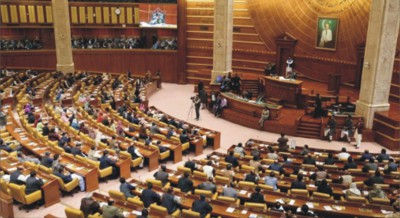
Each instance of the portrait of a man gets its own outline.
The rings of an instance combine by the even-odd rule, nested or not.
[[[319,17],[318,20],[317,24],[318,24],[317,28],[316,47],[319,49],[336,50],[337,41],[337,37],[339,20],[338,18],[329,18]]]

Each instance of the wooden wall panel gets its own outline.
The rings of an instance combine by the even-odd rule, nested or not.
[[[9,7],[10,9],[11,23],[18,23],[19,21],[18,17],[17,6],[15,5],[10,5]]]
[[[41,5],[36,7],[37,11],[37,17],[38,23],[43,24],[41,23],[45,23],[45,17],[43,5],[42,7]]]
[[[94,18],[93,14],[94,16],[94,11],[93,7],[89,6],[88,8],[87,6],[87,20],[88,24],[93,24],[94,22]]]
[[[36,19],[35,6],[31,5],[27,6],[28,8],[29,23],[36,23]]]
[[[78,22],[78,11],[77,7],[73,6],[74,7],[70,7],[70,15],[71,23],[73,24],[77,24]]]
[[[86,23],[86,11],[84,6],[80,6],[79,9],[79,23],[84,24]]]
[[[97,24],[101,24],[102,22],[102,8],[100,7],[95,7],[96,23]]]
[[[103,7],[103,20],[104,24],[109,24],[110,22],[110,11],[109,7]]]
[[[55,50],[33,50],[29,51],[2,51],[1,60],[1,65],[10,68],[14,67],[25,68],[48,69],[55,69],[56,63],[56,57]]]
[[[10,21],[9,16],[8,9],[7,5],[0,5],[1,18],[1,22],[4,23],[9,23]]]
[[[47,6],[45,7],[46,13],[46,22],[48,23],[52,23],[53,21],[52,6]]]
[[[127,24],[133,24],[134,17],[133,12],[133,8],[131,7],[127,7],[126,12],[127,10]]]
[[[19,13],[20,23],[27,23],[27,17],[26,6],[24,5],[20,5],[18,6],[19,10]]]

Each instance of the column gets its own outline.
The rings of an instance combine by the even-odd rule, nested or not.
[[[214,27],[213,62],[213,68],[211,78],[211,83],[215,83],[217,75],[225,75],[232,72],[232,61],[233,27],[233,0],[214,0]]]
[[[357,102],[356,113],[365,118],[365,126],[372,129],[374,113],[377,111],[384,111],[389,109],[390,104],[388,103],[389,97],[390,87],[393,69],[397,38],[399,33],[400,0],[373,0],[371,6],[366,43],[366,47],[364,59],[359,100]]]
[[[56,52],[57,64],[56,69],[65,73],[74,72],[74,66],[72,53],[71,42],[70,22],[68,0],[52,0],[53,19],[54,33],[55,38]]]

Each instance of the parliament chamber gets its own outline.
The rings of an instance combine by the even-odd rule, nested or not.
[[[267,0],[2,0],[0,7],[0,217],[68,217],[228,217],[400,217],[400,2],[396,0]]]

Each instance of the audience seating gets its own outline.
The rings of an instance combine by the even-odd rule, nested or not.
[[[245,202],[244,206],[251,208],[262,209],[266,210],[267,208],[266,204],[262,203],[257,203]]]
[[[238,205],[240,204],[240,199],[236,199],[232,197],[224,196],[219,196],[218,195],[217,200],[226,201],[224,202],[234,203]]]
[[[199,196],[202,195],[203,195],[208,198],[212,199],[216,199],[218,195],[218,193],[213,194],[212,191],[208,190],[196,189],[194,190],[194,194]]]
[[[14,200],[15,200],[22,204],[23,206],[28,206],[36,203],[36,207],[38,207],[38,206],[37,202],[42,199],[42,194],[40,190],[34,192],[28,195],[25,194],[25,190],[26,186],[24,185],[18,185],[11,183],[9,183],[8,186],[10,190],[12,196]],[[22,210],[22,206],[18,208]],[[28,207],[27,208],[27,212],[29,211]]]
[[[290,194],[293,194],[303,196],[309,197],[309,192],[305,189],[291,189],[287,192]]]
[[[69,207],[66,207],[65,209],[65,213],[67,218],[85,218],[85,217],[82,211],[81,210]]]
[[[69,193],[73,195],[72,192],[73,190],[79,186],[79,180],[76,178],[72,178],[74,179],[70,182],[66,184],[64,182],[61,178],[52,174],[50,174],[53,178],[57,179],[60,188],[63,194],[65,193]]]
[[[182,211],[182,218],[198,218],[202,217],[200,215],[200,213],[190,210],[184,209]],[[210,214],[208,214],[203,218],[209,218],[211,217]]]
[[[153,186],[159,187],[161,188],[168,189],[170,187],[170,183],[168,182],[163,186],[161,181],[159,180],[148,178],[147,180],[146,178],[146,183],[150,183],[154,185]]]

